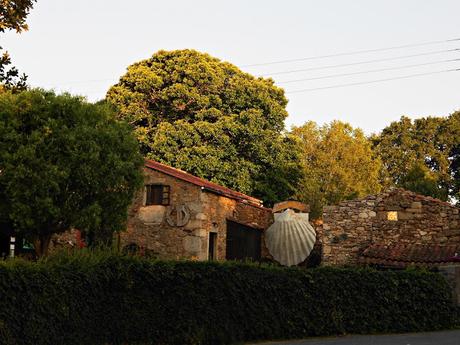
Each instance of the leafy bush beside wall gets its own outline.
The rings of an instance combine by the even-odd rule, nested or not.
[[[433,273],[412,271],[388,272],[359,269],[320,268],[308,270],[290,269],[235,263],[195,262],[162,262],[108,254],[100,255],[79,254],[75,256],[63,256],[38,263],[12,262],[0,264],[0,344],[30,345],[63,344],[67,345],[140,344],[227,344],[235,341],[280,338],[291,338],[348,333],[390,332],[433,330],[453,327],[456,323],[456,313],[451,301],[450,289],[443,277]]]

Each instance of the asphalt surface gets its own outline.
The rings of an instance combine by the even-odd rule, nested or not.
[[[388,335],[358,335],[338,337],[318,338],[313,338],[301,340],[297,340],[276,342],[269,342],[249,343],[246,345],[460,345],[460,330],[456,330],[454,331],[447,331],[424,333],[396,334]]]

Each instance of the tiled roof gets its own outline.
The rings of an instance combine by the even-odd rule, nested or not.
[[[396,243],[391,245],[372,244],[363,251],[359,258],[359,262],[363,264],[371,264],[383,266],[398,267],[404,267],[412,265],[428,267],[437,266],[449,263],[460,262],[460,244],[456,245],[449,245],[433,244],[425,245]]]
[[[231,189],[206,180],[193,175],[186,172],[158,162],[151,160],[145,159],[145,167],[155,170],[176,178],[193,184],[199,186],[203,189],[225,196],[229,198],[237,200],[241,202],[250,204],[254,206],[262,207],[262,201],[258,199],[233,190]]]

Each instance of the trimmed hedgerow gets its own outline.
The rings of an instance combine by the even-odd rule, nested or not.
[[[291,269],[250,264],[205,262],[165,262],[108,254],[80,254],[71,256],[63,256],[36,263],[14,261],[0,264],[0,344],[34,345],[63,344],[69,345],[136,344],[228,344],[233,342],[262,339],[288,338],[349,333],[399,332],[445,329],[456,325],[457,315],[451,299],[451,291],[444,278],[438,274],[416,271],[381,271],[345,268]]]

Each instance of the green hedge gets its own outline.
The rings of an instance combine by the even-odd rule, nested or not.
[[[233,263],[195,262],[165,262],[113,255],[100,255],[80,254],[72,256],[64,256],[37,263],[18,262],[14,261],[0,264],[0,343],[23,345],[61,344],[65,345],[140,344],[225,344],[246,340],[288,338],[351,333],[398,332],[445,329],[456,325],[456,312],[451,302],[450,289],[442,276],[433,273],[412,271],[388,272],[370,270],[321,268],[308,270],[282,268]]]

